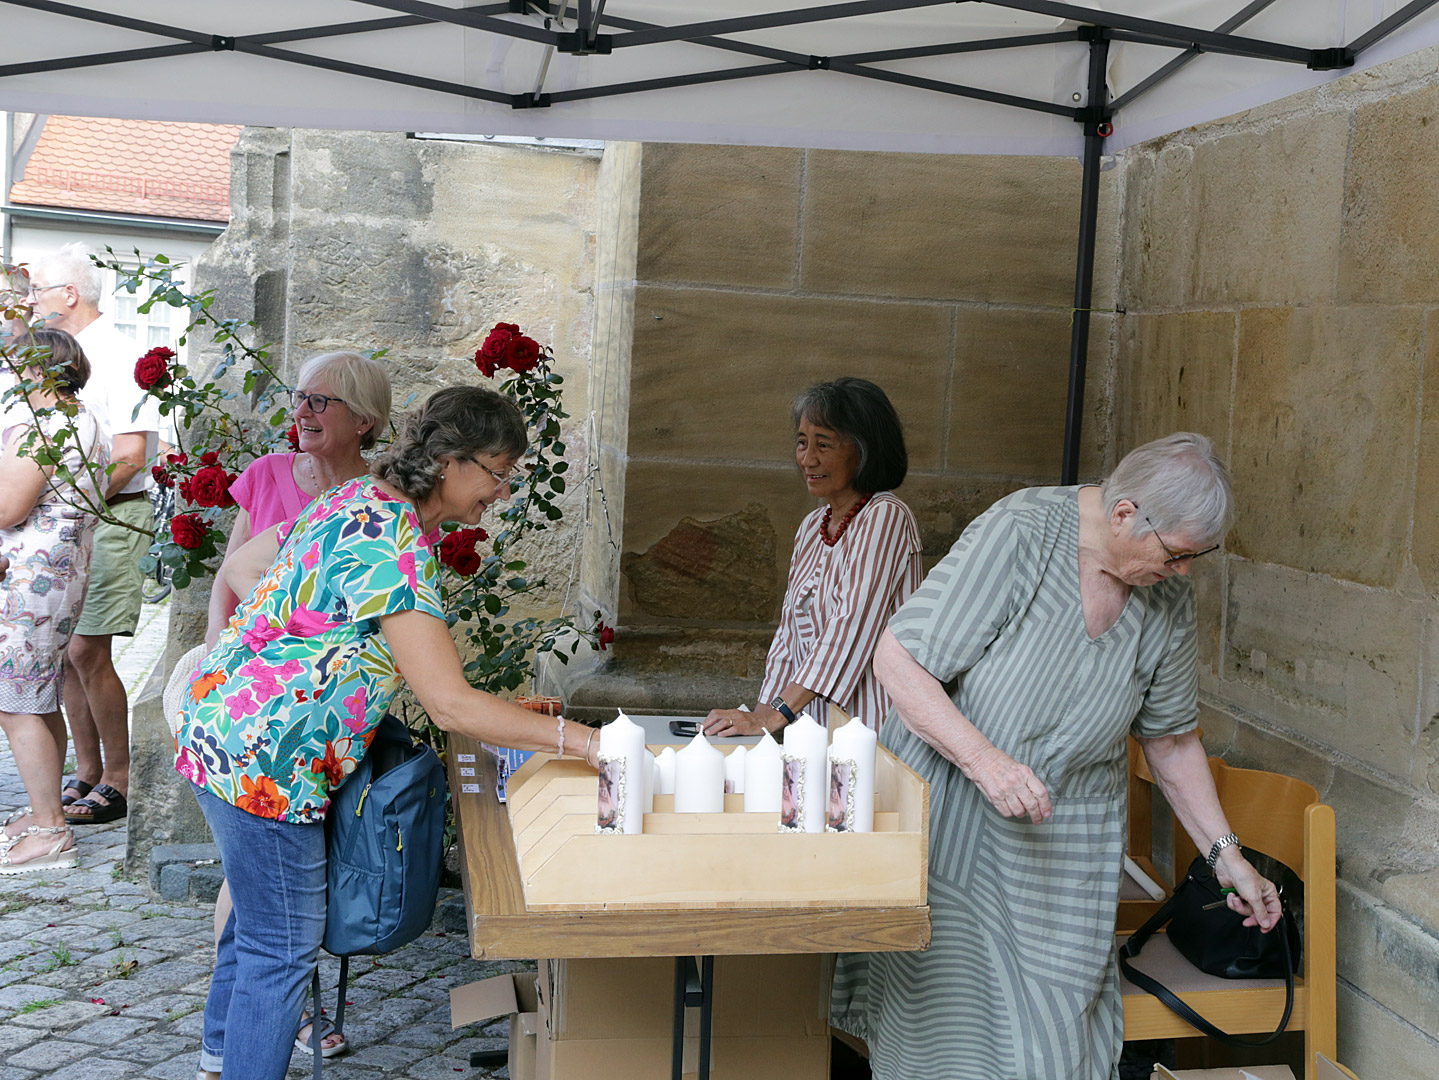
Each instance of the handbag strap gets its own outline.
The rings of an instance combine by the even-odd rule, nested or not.
[[[1233,1046],[1263,1046],[1276,1040],[1286,1029],[1291,1016],[1294,1002],[1294,985],[1288,935],[1282,916],[1269,933],[1278,933],[1284,957],[1286,999],[1284,1011],[1276,1029],[1265,1037],[1251,1038],[1229,1034],[1207,1020],[1156,979],[1132,966],[1128,959],[1138,956],[1148,939],[1172,918],[1180,890],[1190,885],[1187,878],[1170,898],[1133,934],[1119,951],[1119,964],[1125,976],[1134,984],[1157,998],[1174,1013],[1204,1034]]]

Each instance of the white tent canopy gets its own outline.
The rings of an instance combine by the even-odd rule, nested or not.
[[[1439,0],[837,0],[551,0],[510,0],[473,4],[458,0],[188,0],[107,0],[103,3],[0,0],[0,110],[284,126],[946,153],[1079,155],[1084,162],[1063,479],[1072,483],[1077,467],[1101,153],[1271,101],[1439,42]]]
[[[1108,31],[1108,100],[1120,103],[1111,150],[1284,96],[1344,73],[1439,41],[1439,9],[1403,0],[1003,0],[957,3],[946,0],[865,0],[808,6],[801,0],[592,0],[466,4],[456,0],[192,0],[184,4],[123,0],[94,3],[0,0],[0,107],[14,111],[375,130],[415,130],[596,139],[657,140],[951,153],[1079,154],[1083,134],[1073,117],[1087,95],[1088,24]],[[1144,81],[1179,55],[1194,61],[1148,90]]]

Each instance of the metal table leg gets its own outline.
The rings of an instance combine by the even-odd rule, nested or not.
[[[697,968],[695,957],[678,957],[675,961],[674,1014],[672,1053],[672,1080],[682,1080],[686,1007],[698,1007],[700,1011],[699,1057],[698,1072],[699,1080],[708,1080],[710,1069],[710,1053],[712,1037],[712,1014],[714,961],[712,956],[703,956]]]

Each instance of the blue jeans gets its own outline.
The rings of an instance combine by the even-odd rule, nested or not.
[[[205,1009],[200,1068],[221,1073],[223,1080],[283,1080],[289,1064],[309,983],[317,962],[326,921],[326,851],[324,826],[284,823],[255,816],[196,786],[196,797],[218,846],[234,907],[217,944],[217,960]]]

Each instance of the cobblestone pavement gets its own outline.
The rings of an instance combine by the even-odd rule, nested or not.
[[[196,1074],[203,1008],[213,959],[212,911],[208,906],[156,902],[146,883],[133,883],[120,877],[127,836],[124,822],[77,828],[81,863],[73,870],[0,878],[0,1080],[193,1080]],[[448,995],[452,987],[522,966],[518,963],[482,964],[470,959],[464,934],[434,929],[403,950],[378,958],[361,957],[352,962],[345,1020],[350,1051],[325,1063],[323,1074],[336,1080],[445,1080],[457,1077],[507,1077],[505,1068],[492,1073],[469,1068],[470,1051],[505,1047],[506,1021],[451,1031]],[[166,606],[146,607],[140,631],[115,658],[132,698],[163,651],[168,614]],[[0,733],[0,811],[24,805],[26,800],[8,743]],[[338,961],[322,954],[321,975],[331,1009],[338,977]],[[289,1074],[292,1079],[310,1074],[310,1056],[296,1051]]]

